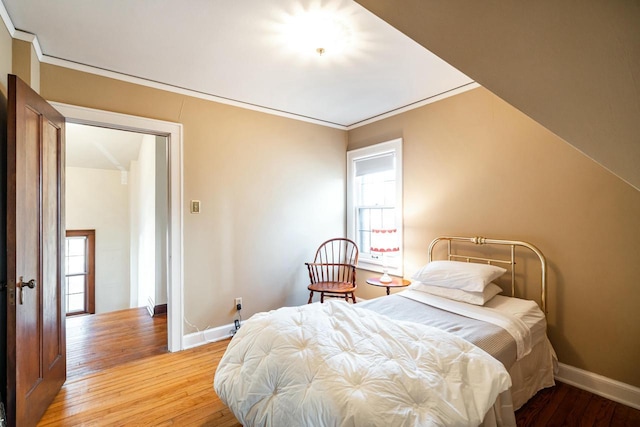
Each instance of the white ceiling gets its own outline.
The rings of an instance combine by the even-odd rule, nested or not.
[[[323,122],[329,125],[346,127],[429,99],[474,82],[353,1],[271,0],[2,0],[14,27],[18,30],[36,35],[46,62],[59,59],[147,80],[235,102]],[[302,36],[287,37],[295,23],[311,12],[322,12],[331,16],[330,21],[344,37],[341,47],[334,47],[330,41],[315,41],[302,50],[296,44]],[[325,53],[319,56],[315,47],[325,47]],[[302,27],[312,26],[304,21]]]
[[[139,133],[71,123],[66,123],[66,167],[75,167],[129,171],[131,161],[137,160],[144,135]]]

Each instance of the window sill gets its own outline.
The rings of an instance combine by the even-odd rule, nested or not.
[[[378,263],[359,260],[356,268],[367,271],[381,273],[383,272],[383,268],[381,264]],[[401,268],[392,266],[389,266],[387,269],[388,274],[393,276],[402,277],[403,273]]]

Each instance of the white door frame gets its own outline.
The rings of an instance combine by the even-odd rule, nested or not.
[[[183,228],[183,162],[182,139],[182,124],[169,122],[76,106],[54,102],[49,103],[62,114],[68,122],[137,132],[167,137],[169,149],[169,234],[168,257],[169,258],[167,291],[168,305],[167,321],[168,339],[168,349],[172,352],[183,350],[183,238],[182,234]]]

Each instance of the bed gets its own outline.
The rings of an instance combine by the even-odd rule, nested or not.
[[[546,334],[546,260],[538,248],[526,242],[475,237],[439,237],[429,244],[427,264],[412,277],[412,283],[406,291],[352,305],[342,301],[332,301],[259,313],[248,319],[231,341],[218,366],[214,379],[214,390],[244,426],[416,426],[430,425],[463,426],[515,426],[514,412],[540,389],[554,385],[553,377],[557,362]],[[526,269],[539,271],[540,280],[522,285],[525,275],[516,271],[516,258]],[[539,291],[538,302],[513,297],[517,288],[530,291],[535,286]],[[496,295],[507,287],[509,296]],[[510,285],[503,281],[510,275]],[[495,285],[501,279],[501,288]]]

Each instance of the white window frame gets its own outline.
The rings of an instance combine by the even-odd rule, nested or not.
[[[395,213],[395,223],[397,230],[400,250],[396,257],[397,264],[387,266],[389,275],[402,277],[403,273],[403,186],[402,182],[403,172],[402,149],[402,138],[396,139],[347,152],[347,237],[357,243],[357,215],[355,203],[355,187],[356,173],[355,162],[360,160],[393,152],[396,159],[395,175],[396,190]],[[365,270],[379,272],[383,271],[382,261],[371,257],[360,248],[360,253],[357,267]]]

